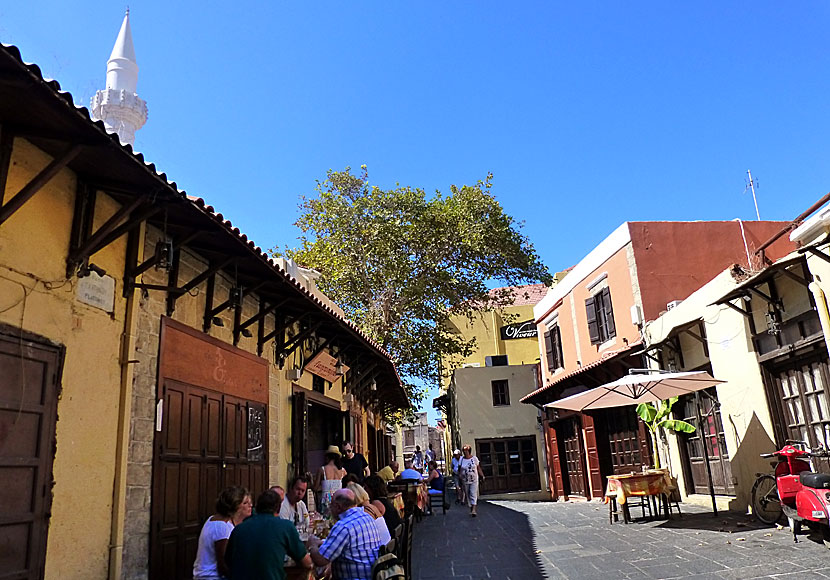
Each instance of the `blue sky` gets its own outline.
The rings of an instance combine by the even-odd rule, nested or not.
[[[367,164],[373,183],[390,188],[397,182],[432,190],[475,181],[493,171],[496,195],[509,213],[521,221],[551,271],[573,265],[624,220],[754,220],[752,197],[744,191],[747,168],[756,178],[762,219],[792,219],[830,189],[830,139],[830,53],[825,45],[830,4],[815,2],[447,2],[165,2],[153,0],[131,3],[132,30],[140,69],[138,91],[150,109],[148,124],[137,133],[136,148],[188,193],[205,198],[264,248],[295,245],[298,197],[310,193],[327,170]],[[0,3],[0,41],[18,45],[25,60],[36,63],[84,105],[104,83],[106,64],[126,7],[114,2],[26,1]]]

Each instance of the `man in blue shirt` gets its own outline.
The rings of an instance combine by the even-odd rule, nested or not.
[[[310,556],[316,566],[325,566],[331,563],[333,579],[338,580],[372,580],[371,575],[372,566],[377,559],[381,542],[373,518],[361,506],[357,506],[354,493],[348,489],[342,489],[335,492],[330,508],[333,515],[339,520],[332,528],[327,539],[318,547],[312,546]]]
[[[405,468],[399,475],[396,479],[405,480],[412,480],[423,481],[423,475],[417,470],[413,468],[413,462],[410,460],[406,460],[404,463]]]
[[[236,580],[285,580],[286,576],[284,568],[285,556],[289,555],[303,567],[311,569],[311,559],[299,537],[297,530],[291,522],[281,519],[276,514],[280,503],[278,494],[271,489],[262,493],[257,500],[256,514],[248,518],[234,528],[228,541],[225,556],[225,560],[230,571],[230,577]]]

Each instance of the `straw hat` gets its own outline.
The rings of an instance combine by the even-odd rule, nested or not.
[[[330,445],[326,451],[326,454],[335,454],[341,457],[341,453],[339,449],[336,445]]]

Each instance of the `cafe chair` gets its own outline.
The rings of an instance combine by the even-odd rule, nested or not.
[[[671,482],[671,486],[667,494],[665,494],[665,505],[667,512],[665,517],[670,517],[673,510],[676,510],[679,516],[682,517],[682,513],[679,504],[681,497],[676,477],[670,476]]]
[[[429,505],[430,515],[434,514],[436,509],[436,505],[442,509],[442,513],[446,514],[447,504],[445,500],[446,486],[444,490],[437,490],[431,489],[428,491],[429,497]]]

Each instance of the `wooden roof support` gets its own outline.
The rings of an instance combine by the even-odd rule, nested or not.
[[[273,312],[290,301],[290,298],[286,298],[281,301],[270,304],[266,306],[266,301],[260,301],[260,310],[257,314],[245,321],[240,323],[239,328],[241,330],[245,329],[254,324],[261,321]]]
[[[0,207],[2,207],[12,152],[14,139],[14,134],[8,125],[4,125],[0,127]]]
[[[324,323],[321,321],[315,323],[292,339],[288,343],[282,344],[277,346],[276,355],[279,359],[283,360],[289,356],[292,352],[298,348],[304,339],[305,339],[315,332]]]
[[[333,341],[335,337],[333,335],[328,338],[319,346],[318,346],[308,358],[309,361],[313,360],[317,356],[327,348]]]
[[[64,152],[59,156],[55,158],[39,173],[13,197],[0,207],[0,226],[8,219],[38,192],[45,185],[73,160],[83,149],[83,145],[77,144],[73,144],[66,148]]]
[[[752,319],[752,317],[750,313],[744,309],[737,306],[730,301],[726,301],[722,302],[722,304],[738,312],[747,318]]]
[[[369,372],[373,371],[378,365],[378,361],[375,361],[370,363],[361,369],[353,376],[350,375],[349,379],[344,383],[344,388],[351,388],[361,382]]]
[[[152,267],[155,266],[158,261],[158,257],[155,253],[141,264],[135,267],[129,274],[133,279],[144,273]],[[192,230],[191,232],[177,239],[173,240],[173,247],[174,251],[182,247],[204,232],[201,230]]]
[[[288,320],[277,326],[275,326],[275,329],[263,337],[263,344],[267,342],[292,325],[308,317],[312,313],[306,312],[295,318]]]
[[[784,310],[783,305],[780,299],[775,299],[767,295],[756,288],[748,285],[747,290],[750,292],[758,296],[777,309]]]

